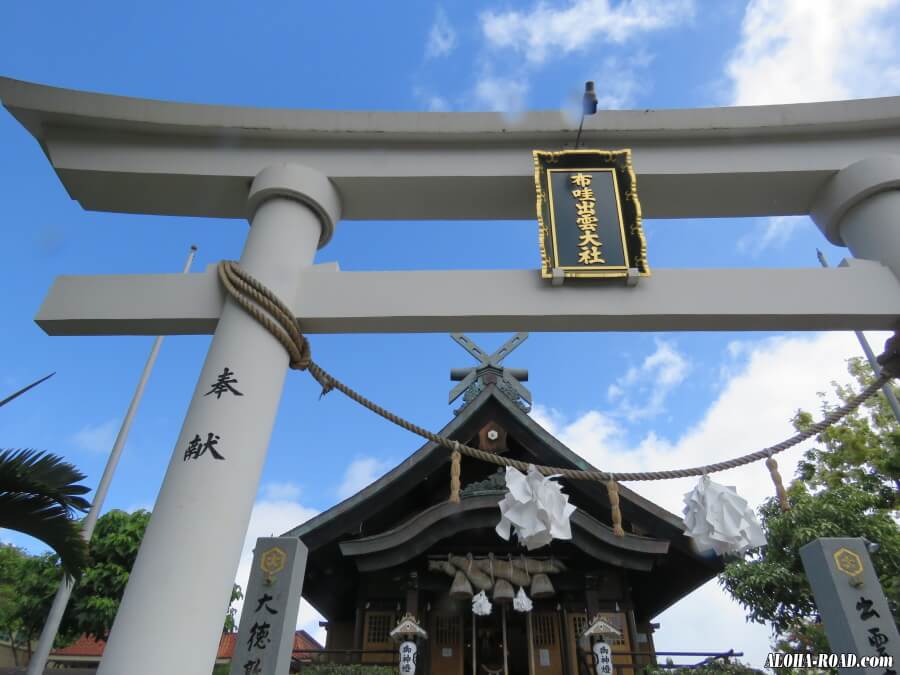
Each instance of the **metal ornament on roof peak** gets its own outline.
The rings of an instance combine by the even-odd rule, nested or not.
[[[542,277],[558,283],[565,278],[633,278],[650,275],[636,178],[632,166],[630,149],[617,150],[599,150],[533,151]]]
[[[509,398],[525,413],[530,412],[532,399],[529,390],[519,383],[528,379],[528,371],[524,369],[510,369],[501,365],[502,361],[528,337],[528,332],[520,332],[509,339],[493,353],[489,355],[480,348],[467,336],[461,333],[452,333],[450,337],[479,361],[479,365],[471,368],[451,368],[451,380],[459,382],[448,395],[450,404],[462,394],[463,404],[453,412],[457,415],[482,392],[487,385],[494,384],[497,390]]]

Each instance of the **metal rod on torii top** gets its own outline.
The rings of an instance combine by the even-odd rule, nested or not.
[[[159,352],[163,338],[162,334],[155,338],[136,389],[116,438],[99,483],[89,512],[82,525],[82,535],[86,542],[90,542],[94,529],[127,438],[135,415]],[[42,675],[74,586],[73,581],[69,576],[64,575],[59,586],[36,648],[29,663],[26,675]],[[184,275],[189,272],[197,250],[196,246],[192,245],[183,270]]]
[[[880,377],[882,372],[875,355],[862,331],[856,330],[854,332],[876,377]],[[893,391],[891,383],[887,383],[881,388],[895,417],[896,421],[900,424],[900,405]],[[821,250],[817,249],[817,256],[822,267],[829,268],[829,264],[824,254]]]

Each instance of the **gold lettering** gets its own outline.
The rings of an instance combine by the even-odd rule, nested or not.
[[[579,263],[586,264],[599,264],[607,262],[603,258],[599,247],[591,246],[592,247],[582,248],[579,252]]]
[[[599,247],[602,245],[595,232],[583,231],[580,237],[579,244],[579,248],[584,248],[590,246]]]
[[[593,175],[580,172],[570,176],[570,180],[579,189],[575,189],[570,192],[576,200],[575,204],[576,212],[576,225],[581,231],[578,247],[579,247],[578,262],[585,265],[606,264],[601,250],[602,243],[597,235],[598,219],[596,213],[596,200],[594,192],[591,186]]]
[[[572,191],[573,196],[577,198],[582,200],[595,201],[595,196],[593,190],[589,187],[585,187],[585,188],[577,190]]]
[[[589,174],[578,173],[570,177],[572,183],[582,188],[588,187],[591,183],[593,177]]]

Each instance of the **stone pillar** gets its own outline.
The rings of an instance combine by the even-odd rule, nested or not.
[[[811,209],[811,217],[832,244],[848,247],[854,257],[877,261],[887,266],[900,278],[900,156],[885,155],[865,159],[848,166],[833,176],[818,194]]]
[[[103,675],[195,675],[212,671],[221,631],[288,366],[288,354],[272,335],[227,298],[110,636],[98,674]],[[302,269],[312,264],[317,247],[326,244],[340,215],[339,197],[328,179],[317,172],[300,166],[284,165],[265,168],[252,183],[248,199],[251,227],[239,263],[290,305],[297,292]]]

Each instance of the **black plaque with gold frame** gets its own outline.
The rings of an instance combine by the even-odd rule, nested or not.
[[[628,277],[633,269],[641,276],[650,276],[646,253],[646,242],[642,228],[641,209],[637,192],[637,182],[632,166],[630,149],[618,150],[590,150],[534,151],[536,202],[543,278],[567,277],[574,278]]]

